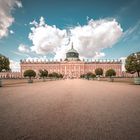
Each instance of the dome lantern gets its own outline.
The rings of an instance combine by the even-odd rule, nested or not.
[[[69,52],[66,53],[66,60],[69,61],[79,61],[80,60],[79,57],[79,53],[74,49],[73,44],[72,42],[71,49],[67,51]]]

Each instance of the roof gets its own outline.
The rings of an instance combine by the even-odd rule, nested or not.
[[[67,53],[72,53],[70,52],[78,53],[77,50],[76,51],[73,47],[73,43],[72,42],[72,46],[70,50],[69,49]]]

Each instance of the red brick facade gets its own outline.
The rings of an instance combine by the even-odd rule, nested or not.
[[[109,61],[104,61],[102,62],[98,61],[100,60],[91,62],[79,61],[60,61],[50,62],[46,61],[42,62],[34,62],[23,60],[25,61],[21,61],[21,71],[22,77],[24,72],[24,71],[30,69],[34,70],[37,74],[37,76],[40,69],[45,69],[50,73],[55,72],[63,74],[65,78],[79,78],[81,74],[84,74],[88,72],[92,72],[94,73],[96,68],[102,68],[104,71],[104,75],[106,71],[107,70],[111,68],[115,70],[117,74],[117,76],[121,76],[122,74],[122,66],[121,61],[117,60],[118,61],[113,60],[108,62]]]
[[[24,60],[23,62],[22,59],[20,64],[21,66],[21,71],[22,77],[24,72],[24,71],[30,69],[34,70],[37,74],[37,77],[40,69],[44,69],[48,71],[50,73],[55,72],[63,74],[65,78],[80,78],[80,75],[85,74],[89,72],[95,73],[95,69],[98,68],[102,68],[104,72],[104,76],[107,70],[112,68],[113,69],[116,71],[117,76],[121,76],[122,72],[122,64],[120,60],[109,60],[111,61],[103,60],[95,60],[91,62],[85,61],[83,60],[82,62],[79,58],[79,53],[74,49],[73,44],[73,42],[71,48],[66,54],[66,59],[63,61],[46,61],[40,62],[28,61]]]

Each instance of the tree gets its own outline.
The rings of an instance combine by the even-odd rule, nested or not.
[[[95,70],[95,74],[100,77],[102,74],[103,76],[103,69],[101,68],[96,68]]]
[[[86,75],[87,80],[88,79],[97,77],[94,75],[96,74],[91,73],[93,72],[88,72]]]
[[[52,75],[54,74],[50,73],[49,72],[48,77],[52,78],[54,76]]]
[[[110,69],[108,70],[107,70],[105,74],[106,76],[111,78],[111,77],[116,75],[116,73],[114,69]]]
[[[138,77],[140,77],[140,52],[136,52],[138,53],[134,53],[128,56],[125,62],[126,73],[127,72],[131,74],[137,73]]]
[[[48,76],[48,71],[46,70],[39,70],[39,76],[44,79],[44,78]]]
[[[81,76],[80,74],[80,78],[85,78],[86,76],[86,74],[82,74]]]
[[[52,77],[57,78],[59,78],[59,74],[55,72],[53,72],[52,75]]]
[[[10,66],[9,68],[10,63],[9,59],[6,57],[0,54],[0,72],[4,71],[2,70],[9,71],[10,70]]]
[[[90,76],[91,78],[95,78],[96,76],[96,75],[92,73]]]
[[[61,74],[59,74],[55,72],[51,73],[50,74],[49,72],[48,77],[53,78],[63,78],[63,75]]]
[[[61,74],[59,74],[59,78],[63,78],[63,75]]]
[[[31,79],[31,78],[36,76],[36,72],[33,70],[26,70],[24,73],[24,77],[29,77],[30,81]]]

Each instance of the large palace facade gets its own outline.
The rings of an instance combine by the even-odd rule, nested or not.
[[[117,75],[118,76],[122,76],[122,65],[121,60],[100,60],[88,61],[82,60],[82,62],[79,58],[79,53],[73,48],[73,44],[71,48],[66,54],[66,58],[65,60],[55,61],[40,61],[42,62],[35,61],[31,61],[21,60],[20,64],[21,68],[21,74],[22,78],[23,76],[24,71],[30,69],[34,70],[37,74],[38,75],[40,69],[45,69],[50,73],[55,72],[63,74],[65,78],[78,78],[81,76],[79,75],[85,74],[89,72],[95,73],[95,69],[98,68],[102,68],[104,72],[104,76],[107,70],[111,68],[115,70]]]

